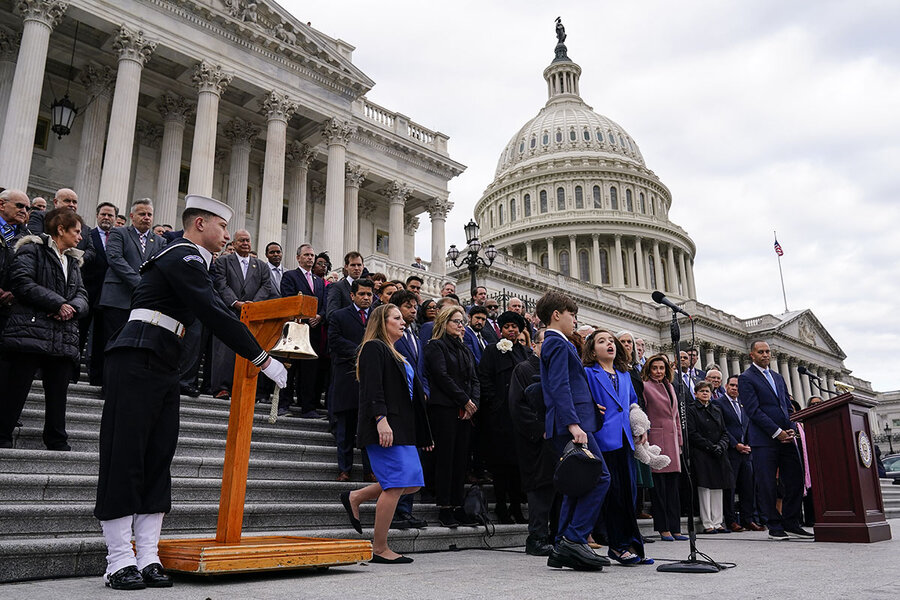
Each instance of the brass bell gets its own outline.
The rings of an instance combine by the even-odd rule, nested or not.
[[[296,359],[318,359],[317,355],[311,346],[309,338],[310,327],[304,323],[297,323],[293,321],[289,321],[284,324],[281,338],[269,352],[270,355],[280,358],[289,360]]]

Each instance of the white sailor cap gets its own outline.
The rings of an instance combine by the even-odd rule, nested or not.
[[[222,218],[229,223],[233,215],[233,210],[226,204],[212,198],[203,196],[190,194],[185,197],[185,209],[198,209],[206,211]]]

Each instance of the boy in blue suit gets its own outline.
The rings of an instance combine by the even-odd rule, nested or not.
[[[545,433],[560,457],[569,441],[585,445],[595,456],[603,458],[592,433],[599,429],[596,406],[591,395],[583,367],[575,347],[567,338],[574,332],[577,306],[570,297],[559,292],[549,291],[536,304],[536,314],[547,327],[541,353],[541,384],[546,408]],[[604,498],[609,487],[609,474],[604,469],[604,475],[595,488],[579,498],[563,496],[560,513],[559,536],[548,560],[548,566],[557,567],[567,566],[579,570],[598,570],[609,564],[609,560],[596,554],[587,544],[587,538],[597,521]]]

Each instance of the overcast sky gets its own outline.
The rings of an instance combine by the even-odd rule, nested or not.
[[[450,136],[450,155],[469,168],[449,185],[455,207],[447,222],[448,243],[463,243],[462,228],[485,187],[492,181],[499,153],[516,131],[542,107],[547,97],[542,71],[553,59],[555,16],[563,16],[569,56],[582,67],[581,95],[593,109],[620,124],[638,143],[648,167],[670,188],[673,202],[670,218],[688,231],[698,247],[695,268],[698,300],[743,318],[784,311],[772,230],[785,250],[782,262],[789,309],[811,308],[848,356],[844,364],[879,390],[900,389],[900,369],[892,362],[900,343],[900,320],[893,305],[900,279],[900,157],[900,3],[892,0],[816,1],[634,0],[630,2],[478,2],[364,1],[310,2],[280,0],[299,19],[355,46],[354,63],[377,83],[368,96],[373,101]],[[423,258],[430,255],[430,221],[425,213],[416,245]]]

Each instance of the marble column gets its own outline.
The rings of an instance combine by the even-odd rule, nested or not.
[[[682,296],[689,297],[689,293],[687,280],[684,251],[679,250],[678,256],[679,270],[681,286],[678,290]]]
[[[835,390],[834,386],[835,382],[835,377],[833,372],[828,371],[825,379],[828,390]]]
[[[258,245],[262,247],[272,241],[282,243],[282,218],[284,202],[284,183],[287,123],[299,107],[289,97],[273,90],[261,103],[267,118],[266,143],[259,224]]]
[[[797,398],[795,394],[795,399],[802,405],[800,406],[805,406],[810,396],[812,395],[811,390],[811,385],[809,377],[801,374],[801,388],[803,393],[802,398]]]
[[[662,262],[660,254],[659,242],[657,240],[653,240],[653,255],[656,278],[656,290],[666,292],[665,279],[665,274],[663,273]]]
[[[706,362],[701,366],[705,370],[708,365],[715,363],[715,359],[714,352],[712,347],[707,347],[705,351],[705,358]]]
[[[118,67],[110,117],[98,199],[99,203],[109,202],[117,206],[120,211],[126,210],[129,204],[129,183],[142,69],[155,48],[157,43],[145,39],[142,31],[134,32],[123,26],[118,33],[112,48],[118,53]]]
[[[731,370],[732,374],[741,374],[742,372],[741,366],[738,355],[734,354],[731,358]]]
[[[803,389],[799,373],[797,369],[798,365],[797,361],[791,360],[790,363],[791,387],[791,393],[800,403]]]
[[[344,221],[344,191],[346,150],[355,129],[348,121],[342,121],[338,119],[330,119],[324,123],[322,134],[328,150],[326,181],[325,213],[324,250],[335,256],[343,257],[345,250],[344,231],[341,225]],[[401,213],[399,233],[398,238],[402,238],[402,215]],[[395,240],[391,239],[388,244],[393,248]],[[402,242],[398,240],[401,245],[400,251],[402,252]]]
[[[529,240],[525,242],[526,252],[526,261],[530,263],[530,262],[534,262],[533,245],[533,241]]]
[[[410,214],[404,214],[404,254],[402,260],[404,265],[411,265],[415,257],[415,233],[417,232],[420,222],[419,218]]]
[[[163,131],[154,216],[155,222],[169,224],[178,229],[177,223],[178,187],[180,177],[181,161],[186,121],[193,114],[194,108],[185,98],[176,94],[166,93],[159,98],[157,107],[163,119]]]
[[[592,271],[592,284],[599,286],[605,285],[603,284],[602,277],[601,261],[599,239],[599,234],[595,233],[591,235],[592,241],[592,260],[591,262],[593,267]]]
[[[558,272],[558,265],[556,253],[554,245],[554,241],[552,236],[547,238],[547,245],[548,267],[549,271]]]
[[[402,263],[404,259],[404,209],[406,201],[410,193],[409,189],[405,183],[393,181],[386,192],[389,202],[389,259],[394,262],[398,263]]]
[[[792,384],[790,366],[788,357],[783,356],[779,362],[779,371],[787,386],[789,393],[792,389]]]
[[[828,395],[823,391],[826,386],[826,378],[827,374],[825,368],[819,368],[817,371],[818,380],[817,383],[817,395],[820,395],[824,400]]]
[[[163,134],[162,127],[142,119],[138,119],[136,125],[136,147],[133,162],[131,181],[133,199],[144,198],[149,198],[155,203],[158,195],[157,182],[157,177],[150,177],[146,175],[157,170],[160,163],[160,145]],[[156,212],[154,209],[154,223],[160,222],[156,217]]]
[[[347,163],[345,174],[344,232],[344,243],[348,251],[358,251],[359,245],[359,226],[358,209],[359,191],[368,174],[360,165]]]
[[[624,267],[622,259],[622,250],[621,235],[617,233],[614,237],[614,252],[613,261],[614,275],[613,286],[618,287],[622,287],[625,285],[624,280]]]
[[[252,145],[261,131],[258,126],[235,117],[224,125],[224,135],[231,142],[227,203],[235,211],[230,226],[231,231],[246,228],[247,206],[247,196],[249,176],[249,162]]]
[[[15,74],[17,57],[20,45],[20,35],[0,29],[0,135],[2,135],[9,103],[9,99]]]
[[[426,207],[431,218],[432,226],[431,271],[434,274],[443,276],[446,272],[446,254],[448,249],[446,245],[445,229],[446,219],[449,212],[453,207],[453,203],[445,198],[436,197],[429,202]],[[526,243],[529,260],[531,260],[531,241]]]
[[[84,118],[77,159],[74,188],[79,197],[80,212],[88,226],[94,226],[96,222],[96,208],[98,203],[104,144],[105,140],[115,72],[108,67],[97,67],[88,64],[81,74],[81,82],[92,97],[84,112]]]
[[[696,299],[697,295],[695,285],[693,269],[693,259],[689,257],[687,260],[688,261],[686,266],[687,272],[687,278],[688,294],[691,299]]]
[[[672,245],[668,243],[667,248],[667,272],[668,284],[667,291],[671,293],[678,293],[677,279],[674,255],[674,249]]]
[[[375,234],[373,225],[371,220],[375,213],[378,206],[373,200],[366,198],[362,198],[359,203],[359,220],[360,242],[361,246],[358,250],[364,257],[375,253]],[[446,262],[442,259],[441,261],[443,265]],[[434,264],[431,269],[435,269]],[[432,261],[436,260],[433,257]]]
[[[569,243],[569,267],[570,271],[569,275],[574,278],[579,278],[580,274],[578,271],[577,240],[575,235],[568,235]]]
[[[723,386],[726,384],[730,374],[728,360],[727,351],[721,348],[717,349],[716,363],[719,367],[722,374]]]
[[[0,180],[6,188],[27,190],[32,159],[35,131],[40,105],[42,88],[51,32],[60,22],[68,6],[65,2],[53,0],[20,0],[14,3],[14,11],[23,17],[24,23],[20,46],[8,98],[8,104],[0,140]]]
[[[642,246],[642,238],[638,236],[635,239],[635,246],[637,265],[637,286],[642,289],[647,289],[646,266],[646,261]]]
[[[287,182],[288,196],[288,221],[286,243],[284,250],[284,257],[292,257],[299,247],[306,240],[307,218],[306,220],[307,207],[308,169],[314,154],[307,144],[295,140],[288,148],[286,156],[288,178]],[[343,257],[333,257],[336,261]]]
[[[188,193],[204,196],[212,196],[219,99],[227,86],[231,82],[233,75],[224,73],[220,66],[213,65],[204,60],[195,66],[192,81],[198,88],[198,96],[196,117],[190,164],[190,172],[188,186]]]
[[[775,372],[780,373],[779,366],[779,361],[776,355],[773,350],[770,356],[770,362],[769,366],[770,370]]]

